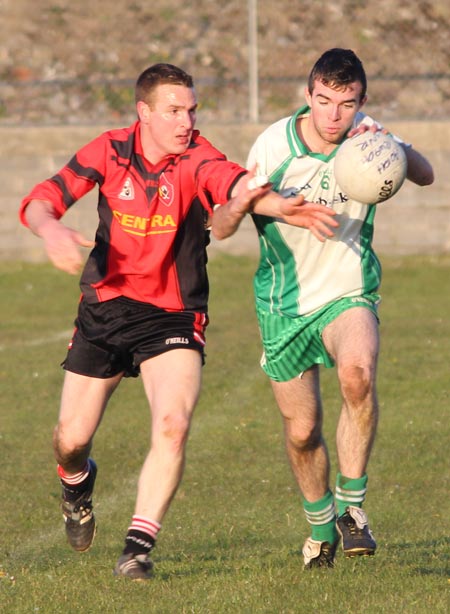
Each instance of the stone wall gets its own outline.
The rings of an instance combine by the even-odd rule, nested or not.
[[[407,181],[398,194],[389,201],[379,206],[376,223],[375,246],[380,253],[395,254],[450,252],[450,203],[448,197],[450,190],[450,122],[398,122],[388,125],[389,129],[411,143],[432,162],[435,172],[435,182],[432,186],[421,188]],[[45,259],[41,241],[20,225],[17,216],[17,210],[21,199],[35,183],[55,173],[79,147],[111,126],[72,126],[20,127],[0,127],[0,174],[2,189],[0,193],[0,256],[4,259],[39,261]],[[248,149],[255,137],[265,127],[256,125],[206,125],[200,126],[201,132],[232,159],[244,164]],[[89,237],[93,238],[96,225],[96,195],[92,193],[81,200],[65,217],[65,223],[82,231]],[[250,220],[245,220],[240,230],[235,236],[220,243],[213,241],[211,249],[242,253],[257,249],[256,235]]]

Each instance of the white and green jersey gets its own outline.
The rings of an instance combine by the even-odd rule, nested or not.
[[[270,126],[258,137],[249,154],[248,169],[257,164],[257,174],[268,175],[273,183],[273,189],[286,197],[300,193],[309,201],[323,204],[334,209],[337,213],[336,218],[340,225],[334,236],[323,243],[316,239],[309,230],[291,226],[282,220],[254,214],[253,218],[258,231],[261,253],[259,266],[254,278],[254,286],[257,306],[270,313],[292,317],[311,314],[334,300],[376,292],[381,279],[381,266],[372,248],[373,226],[376,207],[351,200],[337,185],[334,175],[334,162],[338,147],[328,156],[310,152],[299,139],[296,129],[297,118],[309,114],[309,107],[303,107],[292,116],[281,120]],[[354,127],[362,122],[370,125],[374,120],[359,112],[355,118]]]

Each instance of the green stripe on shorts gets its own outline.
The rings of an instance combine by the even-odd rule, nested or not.
[[[316,364],[321,364],[328,368],[334,366],[334,361],[328,353],[322,341],[322,331],[327,325],[343,312],[354,307],[367,307],[377,316],[377,305],[379,301],[379,294],[366,294],[362,296],[342,298],[329,304],[320,310],[308,316],[287,317],[269,313],[257,305],[256,310],[263,343],[264,352],[261,361],[261,367],[272,380],[282,382],[292,379]]]

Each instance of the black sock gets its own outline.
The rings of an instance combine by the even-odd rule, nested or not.
[[[96,475],[96,464],[89,458],[84,472],[88,471],[86,476],[81,482],[77,483],[73,480],[69,481],[65,476],[62,469],[58,464],[58,473],[63,489],[63,494],[64,500],[71,502],[77,501],[82,494],[93,489]]]
[[[147,533],[134,529],[129,530],[125,539],[125,547],[122,554],[147,554],[154,548],[156,541],[150,536]]]

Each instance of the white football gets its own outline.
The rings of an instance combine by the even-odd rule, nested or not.
[[[367,204],[375,204],[385,201],[393,196],[401,187],[406,177],[407,169],[406,155],[403,149],[392,137],[381,132],[366,131],[344,141],[340,146],[335,157],[334,170],[335,178],[338,185],[349,198]]]

